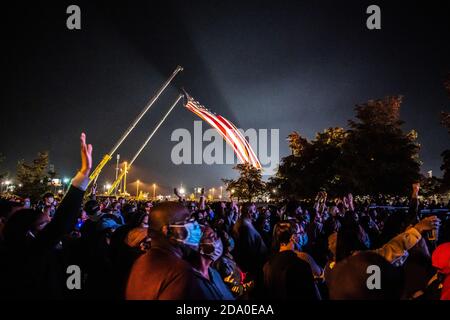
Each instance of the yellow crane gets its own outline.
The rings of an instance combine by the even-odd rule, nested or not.
[[[179,72],[183,71],[183,69],[180,65],[175,70],[165,83],[162,86],[150,100],[141,112],[135,119],[110,151],[109,153],[105,154],[103,158],[91,174],[89,181],[89,186],[92,182],[96,181],[101,172],[104,167],[112,158],[112,156],[143,117],[156,101],[162,93],[168,86],[175,77]]]
[[[126,176],[128,172],[132,165],[138,157],[143,150],[147,145],[159,128],[163,123],[171,112],[183,97],[184,95],[183,94],[179,94],[179,95],[168,111],[153,130],[146,140],[140,148],[136,153],[130,162],[125,164],[124,170],[120,173],[118,177],[111,186],[107,192],[107,195],[111,195],[120,183]],[[126,188],[126,182],[124,179],[124,191]]]

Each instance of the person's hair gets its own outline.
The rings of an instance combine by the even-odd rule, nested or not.
[[[171,202],[161,202],[154,206],[152,211],[149,216],[149,233],[152,238],[162,235],[161,231],[164,226],[186,221],[190,216],[189,212],[186,207],[182,204],[178,202]]]
[[[244,219],[251,219],[252,217],[250,210],[251,203],[249,203],[245,204],[242,208],[241,213],[241,217]]]
[[[388,241],[404,231],[407,226],[407,222],[404,215],[399,212],[393,212],[395,213],[389,215],[385,220],[384,223],[384,227],[382,232],[379,238],[379,245],[382,245],[388,242]]]
[[[15,208],[20,207],[23,205],[21,204],[16,202],[5,200],[0,200],[0,218],[3,218],[7,220],[12,213],[14,209]]]
[[[360,238],[360,233],[361,231],[360,226],[357,222],[350,218],[344,220],[340,229],[337,234],[336,253],[336,261],[339,261],[353,254],[353,252],[366,249]]]
[[[362,215],[364,216],[361,216],[360,221],[361,226],[363,227],[366,232],[368,232],[369,228],[370,220],[371,220],[370,216],[366,215]]]
[[[331,300],[399,300],[403,290],[404,283],[402,269],[395,267],[379,254],[369,251],[365,251],[349,257],[337,263],[330,272],[327,278],[327,283]],[[371,275],[380,277],[381,288],[371,289],[368,286],[368,279]],[[372,271],[368,268],[372,266],[377,266]],[[374,273],[379,271],[378,276]]]
[[[336,232],[338,232],[341,226],[341,224],[338,219],[336,219],[332,217],[330,217],[324,224],[324,233],[326,237],[327,237],[333,233]]]
[[[224,230],[217,230],[217,233],[221,240],[223,245],[223,251],[225,252],[229,252],[230,244],[230,238],[232,238],[233,237]]]
[[[199,216],[200,214],[205,215],[206,211],[204,210],[198,210],[194,211],[191,215],[191,219],[192,217],[195,221],[199,221]],[[203,218],[205,218],[204,216]]]
[[[267,221],[267,216],[266,218],[265,214],[260,214],[256,220],[255,223],[255,227],[258,231],[262,230],[265,224],[266,219]]]
[[[275,226],[273,232],[272,248],[274,252],[277,252],[282,244],[288,244],[292,236],[296,233],[297,229],[297,223],[293,221],[284,221],[282,222],[278,222]]]
[[[42,199],[44,199],[52,197],[54,198],[55,197],[53,193],[49,192],[47,192],[43,195]]]
[[[291,200],[287,202],[286,207],[286,214],[289,216],[294,216],[298,207],[300,206],[300,203],[298,201],[294,200]]]
[[[134,228],[139,227],[142,223],[147,214],[145,211],[139,211],[134,213],[130,216],[130,220],[129,225],[133,227]]]
[[[31,230],[34,224],[42,213],[41,211],[32,209],[21,209],[16,212],[10,217],[5,226],[3,231],[4,241],[6,245],[11,246],[21,245],[25,243],[27,238],[27,232]]]

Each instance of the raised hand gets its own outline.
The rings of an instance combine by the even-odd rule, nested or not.
[[[439,228],[440,223],[440,219],[436,216],[431,216],[427,217],[418,222],[414,227],[416,229],[421,233],[425,231],[428,231]]]
[[[353,201],[353,196],[350,192],[347,197],[348,200],[351,204]]]
[[[349,200],[345,195],[342,200],[344,200],[341,202],[343,202],[345,209],[349,209],[350,207]]]
[[[347,197],[349,208],[350,210],[354,211],[354,207],[353,196],[350,192]]]
[[[97,191],[97,184],[95,181],[92,185],[91,192],[93,195],[96,195]]]
[[[86,137],[85,133],[82,133],[80,137],[81,151],[81,166],[80,173],[86,176],[88,176],[90,173],[92,166],[92,150],[93,148],[91,144],[86,144]]]
[[[413,198],[417,198],[419,193],[420,187],[420,183],[413,183],[412,186],[412,196]]]

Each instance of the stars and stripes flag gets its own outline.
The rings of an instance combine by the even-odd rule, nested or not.
[[[224,139],[233,149],[239,160],[244,163],[251,163],[256,169],[261,169],[261,164],[249,143],[235,125],[225,118],[210,111],[199,103],[186,93],[185,94],[186,98],[185,107],[205,121],[218,131],[219,133]]]

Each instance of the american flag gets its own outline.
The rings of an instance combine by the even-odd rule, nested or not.
[[[261,169],[261,164],[251,147],[249,143],[235,125],[225,118],[210,111],[196,101],[186,93],[187,102],[185,103],[185,107],[205,121],[218,131],[219,133],[224,139],[233,149],[240,161],[244,163],[251,163],[256,169]]]

